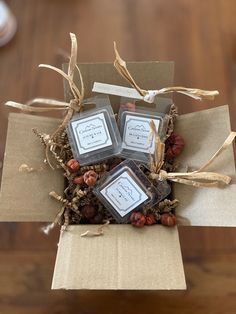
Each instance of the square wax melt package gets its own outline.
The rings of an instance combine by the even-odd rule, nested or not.
[[[98,96],[88,99],[83,102],[84,109],[81,113],[76,113],[71,120],[68,125],[67,131],[74,158],[78,160],[81,165],[93,164],[119,154],[121,150],[121,140],[113,110],[110,104],[109,97],[104,95],[105,96]]]
[[[143,172],[133,160],[125,160],[100,179],[94,187],[93,192],[104,205],[116,220],[119,223],[124,223],[128,221],[132,211],[137,210],[144,206],[153,206],[167,196],[171,190],[169,185],[164,181],[160,181],[155,187],[147,178]]]
[[[150,135],[150,121],[153,120],[155,124],[157,132],[163,142],[166,137],[166,132],[169,120],[168,114],[158,111],[158,103],[150,105],[143,106],[133,99],[121,98],[121,104],[118,117],[120,133],[122,142],[122,148],[121,155],[122,157],[131,159],[147,164],[150,160],[150,155],[154,153],[155,145],[154,141],[154,137]],[[163,102],[171,104],[173,100],[169,99],[162,99],[162,103]]]

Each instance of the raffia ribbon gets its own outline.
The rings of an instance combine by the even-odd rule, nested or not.
[[[83,237],[93,237],[100,236],[104,234],[104,228],[108,226],[110,223],[109,221],[105,221],[107,222],[97,228],[97,231],[93,231],[89,230],[86,231],[79,236]]]
[[[108,226],[111,223],[108,221],[106,221],[103,225],[99,226],[96,231],[94,231],[88,230],[83,233],[80,234],[81,237],[95,237],[104,235],[104,228]],[[49,235],[50,231],[56,226],[56,222],[54,220],[54,222],[43,227],[40,229],[42,230],[44,234]],[[62,233],[66,231],[65,230],[62,226],[61,231]]]
[[[52,99],[44,98],[35,98],[29,101],[25,104],[20,103],[12,101],[5,102],[5,105],[11,107],[19,109],[23,111],[30,112],[35,112],[33,113],[42,112],[55,111],[68,109],[78,110],[84,97],[84,86],[82,76],[79,68],[77,65],[77,40],[75,34],[70,33],[71,45],[71,53],[69,61],[68,72],[66,73],[60,69],[50,65],[44,64],[40,64],[39,67],[43,68],[47,68],[52,70],[58,73],[65,78],[68,82],[72,93],[74,97],[69,103]],[[74,82],[74,75],[75,69],[78,71],[81,83],[81,92],[78,88]],[[42,105],[44,106],[37,106]]]
[[[54,111],[66,110],[66,114],[62,122],[52,135],[49,137],[52,141],[65,129],[69,121],[72,117],[75,111],[80,111],[82,106],[82,102],[84,97],[84,85],[82,75],[78,66],[77,65],[77,40],[75,34],[70,33],[71,45],[71,54],[69,59],[68,72],[66,73],[60,69],[50,65],[44,64],[40,64],[39,67],[47,68],[52,70],[58,73],[68,81],[73,98],[69,103],[52,99],[42,98],[36,98],[27,102],[26,104],[19,103],[11,101],[6,102],[5,105],[11,107],[19,109],[25,112],[30,112],[34,113]],[[81,84],[81,92],[78,88],[74,82],[74,73],[76,69],[78,71]],[[49,165],[54,169],[54,168],[50,161],[49,154],[50,148],[52,144],[50,141],[46,148],[46,158]]]
[[[211,187],[216,186],[220,183],[229,184],[232,179],[228,176],[212,172],[204,172],[203,170],[213,162],[233,141],[236,135],[236,132],[231,132],[219,150],[210,158],[208,162],[196,171],[183,173],[168,173],[164,170],[161,169],[164,162],[165,145],[161,141],[157,133],[155,125],[153,121],[151,121],[150,126],[152,135],[154,135],[155,147],[154,156],[150,155],[150,178],[152,179],[167,180],[197,187]],[[174,92],[183,94],[197,100],[213,100],[215,96],[219,94],[218,90],[210,91],[193,88],[179,87],[168,87],[157,90],[145,90],[139,87],[128,70],[126,63],[120,56],[117,49],[116,43],[114,41],[114,48],[116,59],[115,57],[114,65],[119,74],[134,88],[136,89],[146,102],[153,103],[155,96],[162,94],[172,93]]]
[[[168,87],[157,90],[145,90],[139,87],[130,73],[127,68],[126,62],[121,58],[118,52],[117,47],[115,41],[114,44],[115,57],[114,65],[119,74],[134,88],[138,91],[141,96],[143,96],[143,100],[149,103],[153,103],[156,96],[158,95],[172,93],[177,92],[175,93],[180,93],[195,99],[196,100],[213,100],[215,96],[219,94],[218,90],[210,91],[193,88],[188,88],[179,86],[175,87]]]
[[[154,146],[155,144],[154,155],[150,154],[150,169],[151,173],[158,173],[164,163],[165,145],[160,139],[160,138],[156,129],[156,126],[153,120],[151,120],[150,123],[150,130],[149,139],[147,140],[151,141],[151,137],[153,134],[154,138]]]
[[[236,136],[236,132],[231,132],[222,145],[212,157],[202,166],[197,170],[191,172],[175,173],[172,172],[168,173],[164,170],[160,169],[163,164],[164,160],[164,154],[165,146],[161,146],[158,143],[155,147],[155,152],[157,149],[162,150],[156,158],[154,152],[154,157],[151,158],[150,171],[151,169],[150,178],[154,180],[168,180],[174,182],[192,186],[197,187],[213,187],[217,186],[221,183],[227,185],[231,182],[231,177],[219,173],[202,171],[215,161],[218,156],[231,145],[234,140]],[[155,134],[156,144],[160,140],[155,129],[151,123],[151,132]]]

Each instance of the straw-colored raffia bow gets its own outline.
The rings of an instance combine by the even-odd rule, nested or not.
[[[84,96],[84,86],[82,76],[79,68],[77,65],[77,40],[75,34],[70,33],[71,45],[71,53],[69,61],[68,72],[66,73],[60,69],[53,66],[44,64],[40,64],[39,67],[47,68],[57,72],[61,75],[68,81],[73,98],[69,103],[45,98],[36,98],[27,102],[26,104],[23,104],[11,101],[6,102],[5,105],[19,109],[25,112],[31,112],[36,113],[62,110],[66,110],[66,114],[62,122],[59,126],[51,136],[46,147],[46,158],[49,165],[54,168],[50,161],[49,155],[49,151],[56,141],[56,138],[63,132],[67,125],[69,121],[72,117],[75,111],[80,111],[82,103]],[[74,82],[74,73],[76,69],[78,71],[81,84],[81,92],[78,88]]]
[[[145,90],[139,87],[130,73],[127,68],[126,63],[120,56],[117,49],[116,43],[114,42],[115,59],[114,64],[115,67],[118,72],[125,80],[129,82],[130,85],[138,91],[141,96],[143,96],[143,100],[149,103],[153,103],[154,101],[155,96],[163,94],[173,93],[174,92],[183,94],[188,96],[197,100],[213,100],[215,96],[219,94],[220,93],[216,90],[214,91],[210,91],[193,88],[179,87],[168,87],[157,90]]]
[[[161,169],[164,162],[164,157],[165,145],[161,141],[157,133],[155,125],[152,119],[150,123],[151,132],[154,137],[155,149],[153,157],[151,155],[150,164],[150,178],[154,180],[166,180],[196,187],[212,187],[217,186],[221,183],[227,185],[230,183],[231,179],[229,176],[213,172],[208,172],[204,171],[209,165],[213,163],[218,156],[226,149],[227,149],[236,137],[236,132],[231,132],[223,144],[211,158],[202,166],[197,170],[191,172],[187,172],[183,173],[179,172],[174,173],[174,172],[167,173],[166,171]]]

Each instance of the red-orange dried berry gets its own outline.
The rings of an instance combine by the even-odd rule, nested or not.
[[[176,216],[174,214],[170,213],[165,213],[161,215],[161,224],[169,227],[172,227],[176,225]]]
[[[84,181],[88,186],[92,186],[96,183],[97,179],[97,174],[94,170],[90,170],[86,172],[85,172],[83,176],[84,180]]]
[[[179,155],[182,151],[185,145],[184,139],[179,135],[177,134],[172,133],[166,141],[165,144],[165,150],[166,158],[168,159],[172,159]]]
[[[93,218],[88,221],[92,224],[102,224],[103,222],[104,217],[103,216],[101,213],[97,213]]]
[[[123,104],[122,103],[121,108],[124,110],[126,110],[134,112],[136,110],[136,106],[135,103],[128,102]]]
[[[67,163],[67,165],[69,169],[71,172],[75,172],[79,170],[80,169],[80,165],[78,161],[74,159],[70,159]]]
[[[133,226],[141,228],[142,227],[144,227],[146,220],[145,216],[140,212],[135,211],[131,214],[130,219],[130,221]]]
[[[80,185],[84,183],[84,179],[83,175],[81,176],[77,176],[73,179],[73,183],[75,184],[79,184]]]
[[[82,216],[88,219],[90,219],[94,218],[97,212],[95,208],[93,207],[95,206],[90,205],[86,205],[82,207],[81,212]]]
[[[147,225],[151,225],[156,223],[156,220],[154,215],[152,214],[147,214],[146,216],[146,220],[145,224]]]

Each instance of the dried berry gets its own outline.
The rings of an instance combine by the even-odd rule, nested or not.
[[[156,223],[156,220],[154,215],[152,214],[147,214],[146,216],[146,220],[145,224],[147,225],[151,225]]]
[[[136,108],[136,107],[135,103],[128,102],[123,104],[122,103],[121,107],[123,110],[127,110],[130,111],[135,112]]]
[[[131,214],[130,219],[130,221],[133,226],[138,227],[140,228],[144,226],[146,222],[146,219],[144,215],[140,212],[135,211]]]
[[[75,172],[79,170],[80,169],[80,165],[78,161],[74,159],[70,159],[67,163],[67,165],[69,169],[71,172]]]
[[[179,155],[182,151],[185,145],[185,143],[183,139],[180,135],[173,133],[172,133],[166,141],[165,144],[165,150],[166,158],[168,159],[172,159]]]
[[[80,185],[84,183],[84,179],[83,175],[81,176],[77,176],[73,179],[73,183],[76,184]]]
[[[103,216],[101,213],[97,213],[92,219],[91,218],[89,222],[93,224],[102,224],[103,222],[104,217]]]
[[[81,209],[81,213],[83,217],[87,219],[91,219],[94,218],[97,213],[96,208],[95,210],[94,206],[90,205],[86,205]]]
[[[172,227],[176,225],[176,216],[174,214],[170,213],[165,213],[161,215],[161,224],[169,227]]]
[[[88,171],[83,175],[84,181],[88,186],[92,186],[96,183],[97,179],[97,173],[95,171],[91,170]]]

